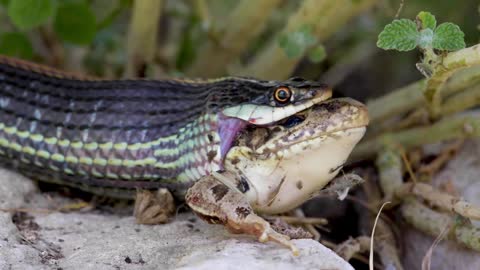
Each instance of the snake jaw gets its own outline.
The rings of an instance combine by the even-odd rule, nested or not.
[[[319,103],[329,99],[332,95],[332,89],[326,85],[306,81],[303,83],[295,82],[285,83],[293,93],[291,100],[287,104],[278,105],[273,99],[273,91],[279,87],[278,82],[272,81],[271,84],[272,90],[268,91],[264,94],[253,100],[223,109],[221,112],[223,116],[240,119],[254,125],[270,125],[282,120],[307,109]]]
[[[302,89],[294,89],[293,91],[297,92],[296,97],[291,103],[285,106],[263,105],[252,102],[226,108],[218,113],[218,132],[221,141],[220,146],[220,166],[223,171],[223,163],[226,156],[238,135],[248,124],[258,126],[271,125],[307,109],[319,103],[328,99],[332,96],[332,89],[324,85],[312,88]],[[267,93],[266,96],[271,95]]]

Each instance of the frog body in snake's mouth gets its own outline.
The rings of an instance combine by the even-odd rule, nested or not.
[[[239,138],[240,144],[232,149],[227,156],[226,170],[236,174],[235,179],[240,178],[247,182],[250,188],[245,194],[254,209],[260,212],[271,213],[285,212],[296,207],[311,197],[311,195],[322,188],[337,175],[354,147],[364,135],[368,121],[368,115],[366,107],[362,104],[351,99],[333,99],[317,105],[305,113],[304,119],[290,127],[275,126],[267,129],[268,137],[261,135],[265,140],[252,146],[251,142],[256,140],[253,133],[245,133]],[[292,125],[286,120],[285,125]]]
[[[213,172],[199,180],[187,191],[186,202],[199,216],[211,223],[223,224],[233,232],[241,232],[254,235],[262,242],[270,240],[275,241],[291,248],[294,254],[298,254],[298,250],[288,237],[272,229],[269,223],[255,213],[276,214],[294,209],[328,184],[340,171],[354,147],[364,135],[369,120],[366,106],[351,99],[334,99],[319,103],[307,110],[291,116],[270,126],[245,128],[240,134],[225,158],[225,171]]]

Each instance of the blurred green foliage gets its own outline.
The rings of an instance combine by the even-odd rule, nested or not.
[[[33,56],[33,49],[27,36],[22,33],[16,32],[8,32],[0,34],[0,54],[8,55],[25,59],[31,59]]]
[[[18,28],[22,30],[26,30],[34,27],[39,26],[45,23],[52,17],[55,12],[55,7],[56,3],[52,0],[10,0],[8,4],[8,14],[12,21]]]
[[[322,61],[326,58],[327,54],[325,47],[321,44],[313,33],[313,25],[306,24],[301,26],[296,30],[291,32],[281,34],[278,39],[279,48],[281,46],[288,58],[295,58],[300,57],[303,55],[307,55],[307,58],[313,63],[318,63]]]
[[[90,44],[94,39],[96,32],[96,19],[94,14],[89,5],[85,3],[62,3],[58,9],[54,21],[53,27],[58,36],[63,40],[71,43],[84,45]]]
[[[281,34],[278,40],[279,46],[284,49],[284,51],[289,58],[293,58],[298,57],[304,54],[306,50],[317,43],[317,39],[313,34],[313,25],[303,25],[296,30],[288,33]]]
[[[202,39],[200,28],[202,27],[202,23],[200,18],[196,15],[192,15],[187,21],[188,23],[184,26],[182,38],[180,39],[178,51],[176,57],[176,65],[175,65],[178,70],[183,70],[192,62],[196,55],[196,45],[200,43]]]
[[[45,63],[63,69],[70,69],[99,76],[122,77],[127,61],[127,39],[133,0],[0,0],[0,53]],[[301,0],[279,0],[280,4],[268,17],[266,24],[257,38],[249,43],[248,48],[232,64],[241,66],[255,58],[257,53],[275,41],[288,57],[306,56],[292,75],[329,81],[331,74],[323,75],[339,65],[341,78],[331,79],[339,84],[338,89],[345,89],[346,94],[357,97],[348,91],[366,92],[358,87],[363,85],[372,91],[385,91],[419,78],[415,65],[419,57],[418,53],[414,52],[400,54],[382,51],[376,47],[376,38],[385,26],[393,21],[399,7],[400,0],[378,1],[375,8],[351,19],[350,23],[336,32],[332,37],[320,44],[312,33],[312,25],[304,25],[288,33],[280,33],[292,15],[301,4]],[[164,76],[177,75],[188,76],[188,68],[195,60],[204,44],[208,42],[216,43],[225,31],[222,27],[240,0],[164,0],[158,31],[158,47],[153,64],[159,67]],[[413,0],[404,2],[399,18],[414,18],[418,14],[424,26],[420,32],[413,23],[406,23],[412,38],[402,39],[403,45],[399,45],[399,49],[410,49],[418,45],[418,37],[423,36],[421,47],[429,45],[450,50],[461,47],[461,43],[448,43],[452,36],[460,37],[454,26],[447,24],[436,25],[436,20],[457,23],[465,34],[465,42],[468,46],[478,43],[478,1],[472,0],[453,1],[449,0]],[[421,9],[435,14],[436,18],[426,13],[417,14]],[[206,11],[199,8],[202,3],[209,7]],[[255,1],[252,1],[252,11],[255,11]],[[159,76],[153,72],[150,76]]]
[[[5,8],[10,22],[19,32],[32,31],[38,31],[38,29],[52,25],[55,32],[61,40],[74,44],[81,45],[87,45],[91,44],[98,30],[109,26],[126,6],[131,4],[129,0],[111,1],[110,6],[115,6],[115,9],[109,14],[97,25],[97,20],[96,15],[92,9],[92,1],[70,0],[2,0],[1,3]],[[4,44],[10,40],[4,40]]]
[[[318,63],[324,60],[326,57],[327,56],[325,47],[324,46],[320,44],[311,49],[308,55],[308,59],[312,62],[314,63]]]

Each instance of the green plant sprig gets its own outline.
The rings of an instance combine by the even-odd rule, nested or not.
[[[416,16],[415,21],[407,19],[403,19],[395,20],[386,26],[378,36],[377,47],[387,50],[409,51],[418,47],[423,53],[422,61],[416,65],[418,70],[427,78],[432,76],[436,66],[441,63],[442,53],[461,49],[465,48],[464,34],[460,29],[458,25],[449,22],[443,23],[437,26],[437,22],[435,16],[428,12],[422,11]]]
[[[448,68],[443,65],[443,61],[449,52],[460,50],[465,48],[464,34],[460,29],[458,25],[448,22],[438,25],[435,16],[428,12],[422,11],[416,17],[415,21],[407,19],[394,20],[392,23],[388,24],[378,36],[377,47],[387,50],[409,51],[418,47],[423,54],[422,61],[416,64],[417,69],[428,79],[423,92],[431,117],[434,118],[438,117],[441,110],[441,87],[449,77],[457,69]]]
[[[434,49],[442,51],[453,51],[465,48],[464,34],[460,29],[458,25],[449,22],[443,23],[437,26],[435,16],[428,12],[422,11],[417,16],[415,21],[408,19],[403,19],[395,20],[386,26],[378,36],[377,47],[387,50],[409,51],[418,47],[422,49]]]
[[[323,45],[319,43],[318,39],[314,36],[314,25],[306,24],[301,26],[297,30],[288,33],[284,33],[278,38],[278,42],[279,46],[283,49],[288,58],[298,58],[306,54],[307,54],[309,60],[314,63],[318,63],[322,61],[326,58],[326,51]]]

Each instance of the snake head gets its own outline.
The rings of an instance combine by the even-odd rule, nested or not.
[[[298,77],[294,77],[285,81],[259,81],[258,83],[265,89],[263,94],[254,97],[250,100],[237,105],[228,107],[222,110],[222,115],[226,117],[242,120],[250,124],[259,125],[269,125],[293,115],[325,100],[329,99],[332,95],[332,89],[325,84],[313,81],[304,80]]]
[[[249,82],[247,79],[237,80],[243,84],[238,84],[236,91],[241,93],[243,91],[253,91],[253,88],[261,89],[262,93],[237,105],[227,107],[219,112],[218,130],[221,140],[221,145],[220,150],[222,163],[221,167],[223,170],[223,161],[231,146],[239,133],[248,125],[253,125],[257,126],[270,125],[294,115],[311,107],[318,103],[328,99],[332,96],[331,88],[324,84],[317,82],[304,80],[298,77],[295,77],[285,81],[253,81]]]

